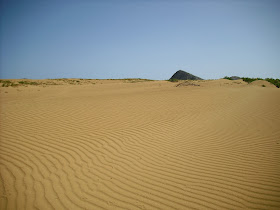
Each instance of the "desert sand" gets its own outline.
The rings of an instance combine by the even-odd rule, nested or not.
[[[41,209],[203,209],[280,209],[280,89],[266,83],[264,88],[260,81],[249,85],[242,81],[217,80],[207,81],[192,81],[176,83],[165,81],[109,80],[76,80],[51,80],[39,81],[39,85],[26,85],[0,88],[1,111],[0,146],[0,209]]]

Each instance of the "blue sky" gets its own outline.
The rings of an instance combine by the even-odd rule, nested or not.
[[[47,0],[0,0],[0,78],[28,78],[33,79],[56,78],[128,78],[169,79],[177,70],[182,69],[205,79],[215,79],[233,75],[253,77],[269,77],[280,78],[280,1],[276,0]]]

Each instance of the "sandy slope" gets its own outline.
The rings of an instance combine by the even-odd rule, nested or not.
[[[175,87],[176,84],[164,81],[126,83],[122,81],[98,81],[94,84],[86,83],[79,85],[53,85],[1,88],[0,171],[0,209],[220,209],[280,209],[280,88],[252,86],[240,81],[215,80],[195,82],[198,86],[190,85]]]

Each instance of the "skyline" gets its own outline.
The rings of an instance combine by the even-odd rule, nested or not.
[[[204,79],[219,79],[225,76],[262,77],[280,78],[280,13],[280,2],[273,0],[264,1],[256,0],[235,1],[231,0],[213,0],[209,1],[175,0],[130,1],[126,0],[114,1],[110,0],[104,1],[98,0],[42,1],[28,0],[24,1],[14,0],[1,0],[0,27],[0,79],[17,79],[24,78],[35,79],[58,78],[82,78],[105,79],[140,78],[160,80],[169,79],[177,70],[181,69]]]

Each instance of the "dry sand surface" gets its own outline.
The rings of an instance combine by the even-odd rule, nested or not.
[[[183,85],[164,81],[110,80],[78,80],[53,80],[37,81],[39,85],[25,85],[0,88],[1,111],[0,150],[0,209],[125,209],[280,209],[280,89],[273,86],[248,85],[242,81],[217,80],[209,81],[189,81]]]

